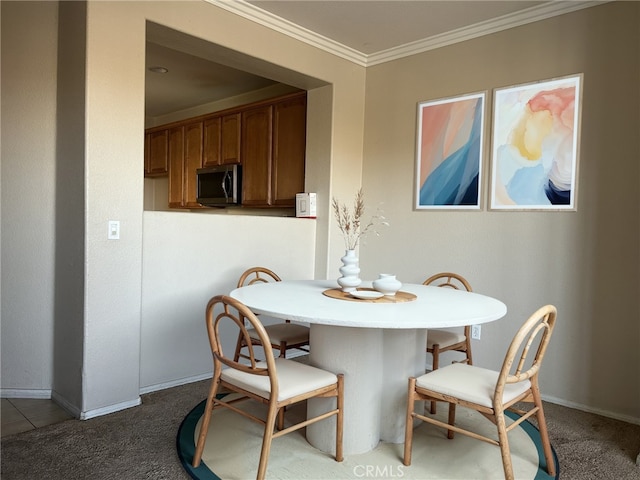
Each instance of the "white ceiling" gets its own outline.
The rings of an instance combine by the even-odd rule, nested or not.
[[[359,0],[325,1],[305,0],[301,1],[289,0],[282,1],[256,0],[248,0],[247,3],[366,55],[370,55],[393,48],[478,24],[549,2],[545,1],[482,1],[478,0],[466,1],[455,0],[451,1],[387,0],[369,1]]]
[[[247,0],[204,0],[212,4],[364,66],[376,64],[561,14],[599,4],[604,2],[565,0],[542,1],[428,0]],[[214,101],[272,85],[278,81],[250,74],[243,70],[226,66],[200,54],[176,47],[168,40],[158,43],[148,35],[146,66],[164,66],[170,71],[166,74],[146,73],[146,116],[153,117]]]

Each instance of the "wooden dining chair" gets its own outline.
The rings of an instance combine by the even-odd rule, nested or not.
[[[279,356],[285,359],[287,350],[296,349],[309,353],[309,327],[293,323],[288,320],[281,323],[264,326],[269,338],[271,347],[279,351]],[[242,273],[237,285],[238,288],[255,284],[281,281],[281,278],[274,272],[264,267],[253,267]],[[239,334],[236,345],[236,349],[233,360],[237,361],[241,358],[249,358],[244,352],[248,345],[247,341],[250,340],[253,345],[261,345],[257,332],[249,330],[248,340],[241,334]]]
[[[465,358],[460,362],[472,365],[471,334],[471,326],[467,325],[460,331],[441,329],[429,329],[427,333],[427,344],[426,351],[432,355],[432,370],[439,369],[440,354],[447,351],[457,351],[465,354]],[[459,274],[448,272],[443,272],[432,275],[424,281],[422,285],[428,285],[458,289],[463,289],[471,293],[472,289],[467,280]],[[431,413],[434,414],[437,412],[436,402],[431,402]]]
[[[264,431],[257,476],[258,480],[265,477],[272,440],[332,416],[336,417],[336,438],[335,459],[339,462],[343,460],[342,444],[343,428],[344,379],[342,374],[336,374],[281,357],[275,358],[272,349],[265,349],[265,361],[256,360],[254,346],[249,336],[249,328],[255,331],[262,344],[268,344],[269,340],[266,330],[258,319],[245,304],[228,296],[218,295],[209,300],[206,310],[206,325],[213,357],[213,376],[192,463],[195,469],[200,464],[213,410],[219,407],[225,407],[263,425]],[[335,408],[284,429],[284,407],[316,397],[336,397]],[[240,363],[225,355],[220,336],[220,330],[228,331],[232,328],[237,329],[247,342],[249,364]],[[252,399],[268,406],[265,420],[235,406],[235,402]],[[220,391],[236,393],[240,396],[228,395],[217,398]]]
[[[500,371],[494,371],[467,364],[455,363],[425,374],[417,378],[411,376],[408,383],[408,398],[405,430],[404,465],[409,466],[411,462],[414,418],[447,429],[449,439],[453,439],[455,431],[489,443],[500,446],[505,479],[510,480],[514,477],[507,433],[534,414],[537,420],[547,471],[550,476],[555,476],[555,464],[550,445],[541,397],[538,379],[543,359],[554,328],[557,313],[555,306],[547,305],[534,312],[517,332],[508,349]],[[498,440],[455,426],[456,405],[476,410],[496,425]],[[420,400],[448,402],[449,406],[448,424],[415,410],[415,402]],[[521,416],[507,427],[505,416],[505,410],[515,411]],[[534,404],[527,412],[514,407],[517,402]]]

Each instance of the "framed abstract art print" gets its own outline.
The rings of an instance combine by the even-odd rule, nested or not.
[[[415,209],[481,209],[482,164],[486,91],[457,97],[422,102],[418,104],[417,135]]]
[[[576,210],[582,73],[573,76],[494,90],[491,168],[490,210]]]

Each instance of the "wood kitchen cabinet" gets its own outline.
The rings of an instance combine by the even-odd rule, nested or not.
[[[179,126],[168,130],[168,137],[169,178],[168,184],[169,208],[184,208],[185,204],[183,195],[184,187],[184,126]]]
[[[168,171],[168,130],[161,130],[145,134],[145,162],[144,173],[146,177],[155,176],[159,176],[166,175]]]
[[[306,139],[306,93],[274,104],[273,116],[273,146],[271,180],[271,190],[272,194],[270,205],[277,206],[295,206],[295,198],[297,193],[304,192]]]
[[[298,94],[276,102],[244,111],[242,117],[242,131],[243,205],[261,207],[282,207],[295,206],[295,194],[304,191],[304,173],[306,142],[306,94]]]
[[[203,133],[203,121],[177,126],[169,130],[168,150],[169,162],[169,208],[199,208],[203,207],[196,201],[197,194],[196,170],[202,166]]]
[[[271,198],[272,144],[272,128],[273,108],[271,104],[243,111],[242,116],[242,176],[243,180],[242,191],[242,204],[248,206],[268,206]]]
[[[228,115],[216,116],[204,120],[203,167],[209,167],[218,165],[237,164],[241,162],[241,113],[233,113]]]
[[[188,208],[198,208],[203,207],[196,201],[197,193],[197,183],[196,170],[202,168],[203,138],[203,122],[199,121],[185,125],[184,130],[184,205]]]
[[[169,173],[169,208],[203,208],[197,201],[197,169],[221,165],[242,164],[242,205],[249,207],[294,207],[296,193],[304,191],[306,136],[306,91],[197,117],[150,129],[145,134],[145,175],[156,176]]]

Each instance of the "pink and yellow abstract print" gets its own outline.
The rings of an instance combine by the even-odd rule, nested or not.
[[[491,207],[497,209],[575,209],[578,138],[579,129],[578,114],[581,76],[568,78],[496,91],[494,101],[493,157]]]

